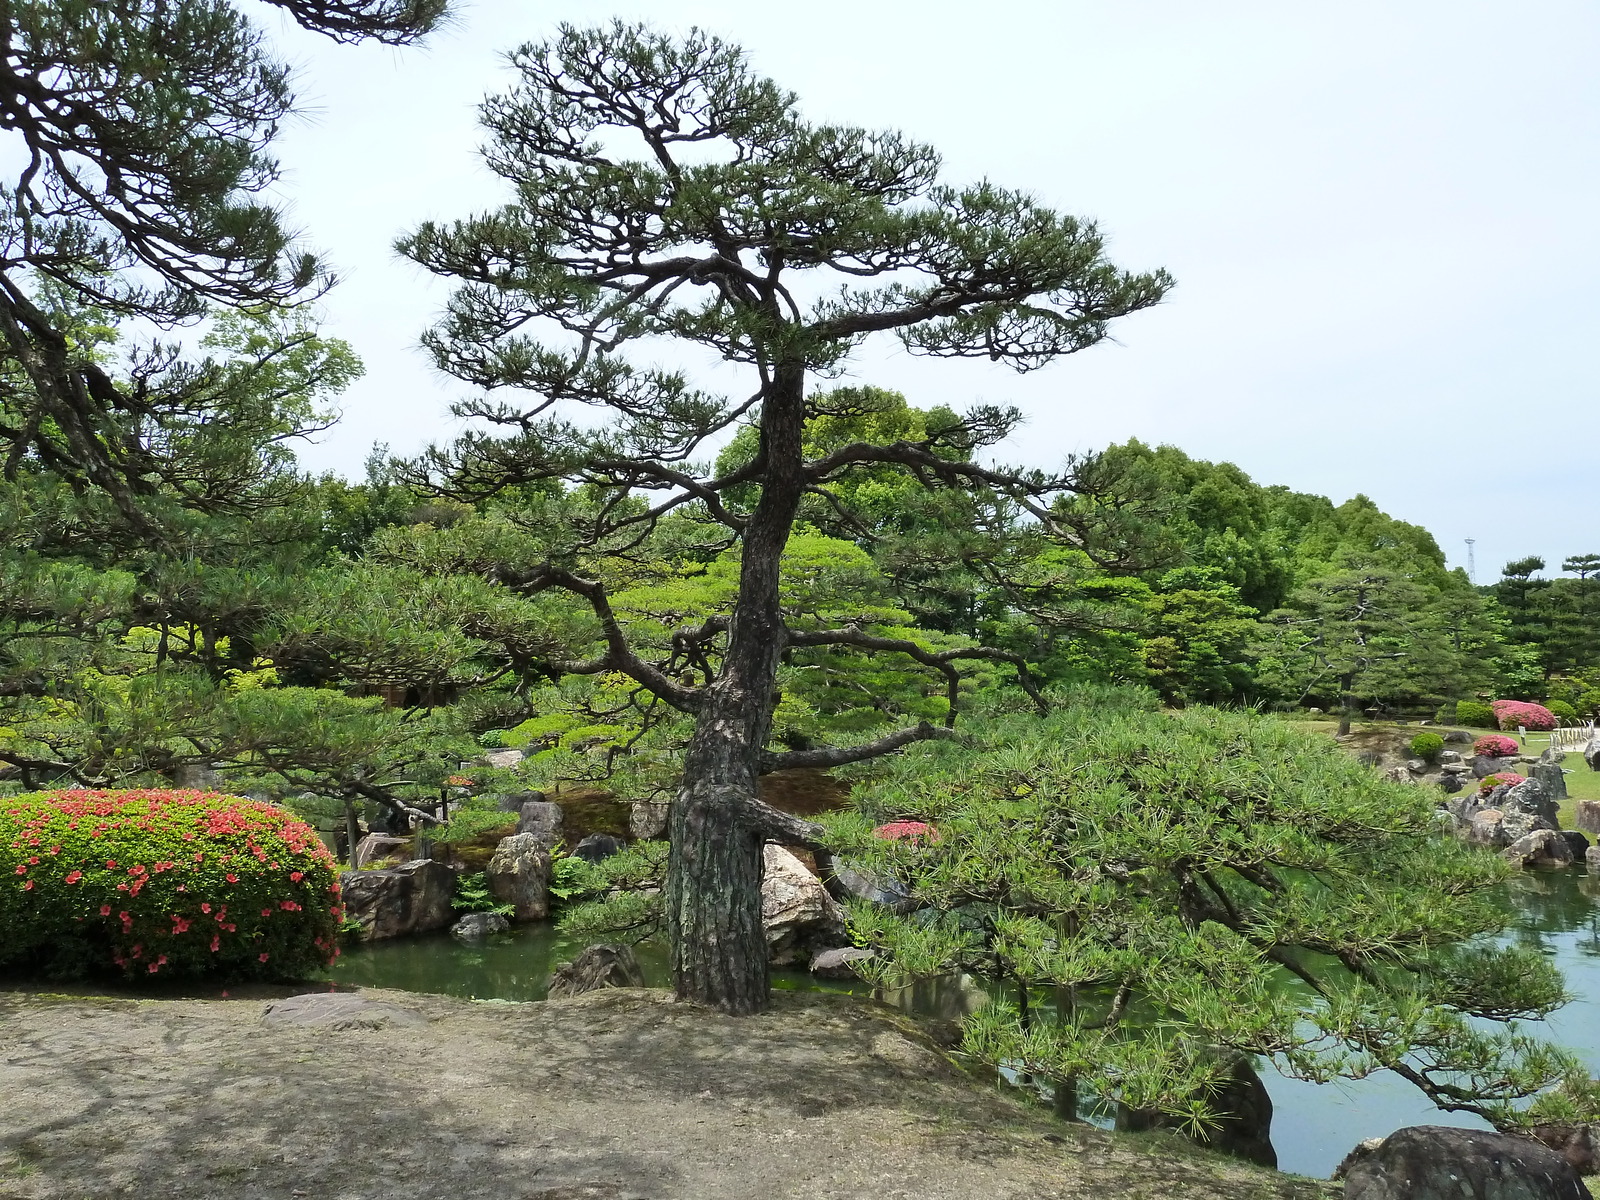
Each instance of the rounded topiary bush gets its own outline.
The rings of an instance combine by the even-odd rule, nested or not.
[[[343,913],[333,859],[308,825],[288,811],[248,799],[191,790],[45,791],[0,800],[0,966],[64,978],[112,970],[131,978],[216,976],[225,979],[299,979],[316,972],[338,956],[337,933]]]
[[[1436,733],[1421,733],[1414,737],[1409,744],[1411,755],[1431,762],[1441,752],[1445,744],[1442,736]]]
[[[1578,722],[1578,712],[1572,704],[1559,700],[1548,701],[1545,706],[1555,717],[1559,722],[1565,725],[1572,725]]]
[[[1487,735],[1477,739],[1473,744],[1474,753],[1481,756],[1495,758],[1516,755],[1521,748],[1514,739],[1500,735]]]
[[[1475,700],[1460,700],[1455,707],[1455,722],[1463,726],[1483,728],[1498,728],[1497,721],[1492,707],[1486,702]]]

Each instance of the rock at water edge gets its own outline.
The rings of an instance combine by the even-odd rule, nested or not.
[[[858,977],[853,968],[853,964],[877,958],[877,952],[869,949],[852,947],[825,950],[813,955],[809,965],[810,974],[825,979],[854,979]]]
[[[547,998],[551,1000],[566,999],[606,987],[644,987],[645,983],[642,969],[631,947],[603,944],[588,947],[572,961],[558,967],[551,975],[548,986]]]
[[[1432,1126],[1402,1128],[1375,1145],[1364,1143],[1346,1159],[1334,1176],[1345,1178],[1345,1200],[1466,1200],[1473,1197],[1492,1197],[1496,1200],[1592,1200],[1591,1194],[1564,1157],[1535,1140],[1494,1132]]]
[[[1600,801],[1588,800],[1578,800],[1575,806],[1575,813],[1573,823],[1576,829],[1592,835],[1600,835]]]
[[[1526,868],[1554,869],[1570,866],[1573,860],[1571,847],[1558,831],[1546,829],[1539,829],[1517,838],[1510,843],[1503,852],[1504,857],[1513,864]]]
[[[500,913],[465,913],[450,930],[452,937],[467,941],[480,940],[490,935],[505,932],[510,928],[510,922]]]
[[[410,861],[389,869],[345,872],[340,878],[342,896],[348,916],[361,924],[361,940],[379,940],[432,932],[449,927],[453,919],[452,900],[456,873],[443,863],[428,859]]]
[[[772,965],[780,966],[808,963],[815,952],[836,947],[847,939],[843,909],[828,894],[822,883],[789,851],[773,843],[763,846],[762,917]]]
[[[549,911],[550,854],[534,834],[520,833],[501,840],[485,871],[486,882],[491,895],[499,902],[513,906],[512,920],[519,923],[545,919]]]
[[[410,839],[383,833],[370,833],[358,840],[351,862],[352,870],[365,870],[374,862],[394,858],[405,860],[410,858]]]
[[[544,800],[541,793],[524,793],[527,798],[519,805],[517,833],[532,835],[544,848],[551,849],[561,843],[564,820],[564,814],[559,804]]]

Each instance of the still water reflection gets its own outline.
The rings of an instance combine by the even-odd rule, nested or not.
[[[336,982],[447,994],[471,999],[542,1000],[549,971],[582,948],[538,924],[478,943],[462,943],[446,936],[382,943],[349,951],[332,974]],[[1383,1074],[1365,1080],[1315,1085],[1285,1078],[1263,1064],[1262,1075],[1274,1103],[1272,1136],[1282,1171],[1325,1177],[1357,1142],[1411,1124],[1483,1125],[1468,1115],[1439,1113],[1405,1082]],[[1576,870],[1529,874],[1514,880],[1507,892],[1513,919],[1506,935],[1551,957],[1563,971],[1575,1000],[1530,1030],[1578,1052],[1592,1073],[1600,1073],[1600,880]],[[922,1015],[952,1019],[982,997],[970,982],[934,981],[883,998]],[[820,983],[804,972],[776,972],[773,983],[778,988],[867,991],[864,985]],[[664,986],[669,975],[664,954],[646,949],[640,955],[648,983]]]

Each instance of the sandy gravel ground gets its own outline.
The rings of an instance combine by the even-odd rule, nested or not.
[[[977,1198],[992,1200],[1325,1197],[1335,1190],[1201,1152],[1167,1135],[1127,1137],[1061,1124],[998,1095],[959,1071],[900,1017],[848,997],[780,995],[772,1013],[740,1021],[673,1002],[662,992],[618,990],[544,1004],[483,1003],[373,990],[362,995],[425,1019],[375,1028],[313,1028],[265,1022],[266,995],[219,1000],[62,996],[21,989],[0,992],[0,1200],[81,1200],[104,1197],[354,1200],[715,1200]]]

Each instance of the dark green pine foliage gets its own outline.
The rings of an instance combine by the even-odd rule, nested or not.
[[[132,354],[120,378],[77,332],[87,322],[140,318],[161,327],[196,319],[210,306],[277,307],[315,294],[330,281],[314,256],[294,246],[279,213],[264,197],[279,175],[269,147],[293,103],[289,69],[272,56],[259,31],[230,0],[10,0],[0,8],[0,125],[12,135],[11,173],[0,184],[0,346],[6,378],[0,390],[0,474],[12,481],[31,468],[43,470],[76,488],[94,487],[111,498],[127,523],[148,531],[157,519],[145,501],[164,492],[192,503],[218,503],[239,461],[227,462],[221,481],[207,472],[207,456],[193,453],[197,431],[218,423],[248,426],[257,414],[234,408],[227,381],[184,363],[173,349],[156,346]],[[447,0],[270,0],[304,25],[343,40],[413,41],[439,22]]]
[[[1566,1000],[1559,974],[1537,951],[1483,941],[1503,925],[1503,862],[1437,832],[1436,807],[1418,788],[1388,783],[1327,740],[1271,718],[1197,707],[1164,714],[1132,693],[1101,689],[1054,696],[1050,716],[998,713],[970,724],[971,742],[924,744],[874,766],[853,795],[856,812],[829,820],[835,854],[858,868],[903,880],[924,908],[900,918],[865,902],[850,911],[854,934],[881,954],[860,969],[885,987],[964,972],[979,978],[998,1000],[967,1019],[964,1049],[978,1059],[1047,1080],[1068,1099],[1079,1092],[1203,1126],[1216,1116],[1208,1102],[1229,1068],[1224,1050],[1271,1057],[1291,1074],[1318,1081],[1388,1070],[1411,1082],[1443,1109],[1479,1114],[1502,1127],[1590,1119],[1600,1096],[1576,1059],[1523,1033],[1509,1022],[1540,1018]],[[887,841],[873,828],[903,820],[931,823],[938,834]]]
[[[509,56],[519,82],[483,105],[488,162],[514,193],[506,207],[450,225],[427,223],[400,243],[404,254],[458,284],[443,322],[424,339],[442,369],[486,392],[460,409],[494,429],[432,454],[422,466],[432,487],[470,501],[545,481],[561,481],[588,502],[587,520],[553,529],[548,558],[526,562],[517,585],[524,595],[563,592],[590,609],[607,642],[588,670],[614,672],[694,721],[672,819],[667,905],[678,994],[739,1013],[766,1005],[766,947],[760,919],[761,842],[815,840],[814,830],[759,803],[755,779],[764,769],[854,761],[939,732],[926,721],[855,746],[769,750],[784,655],[801,646],[905,653],[904,639],[877,640],[859,628],[791,630],[782,610],[783,555],[803,503],[865,469],[892,468],[930,488],[990,487],[1050,525],[1052,497],[1084,484],[1072,473],[1006,472],[942,452],[996,444],[1018,423],[1018,413],[988,407],[919,440],[857,441],[812,458],[805,447],[808,424],[831,414],[813,383],[838,375],[868,336],[891,333],[913,354],[989,359],[1025,371],[1100,342],[1115,320],[1158,302],[1170,284],[1164,273],[1132,274],[1109,263],[1096,228],[987,182],[961,189],[940,182],[937,153],[897,133],[806,122],[791,95],[749,69],[739,49],[696,30],[676,39],[618,23],[602,29],[572,29]],[[730,616],[683,632],[682,649],[709,670],[667,670],[632,649],[593,560],[607,552],[637,553],[678,512],[702,523],[707,550],[738,549],[739,587]],[[755,428],[755,456],[723,474],[702,465],[714,437]],[[659,341],[677,346],[675,361],[721,361],[726,392],[654,363]],[[952,660],[1022,661],[998,648],[972,648]]]

